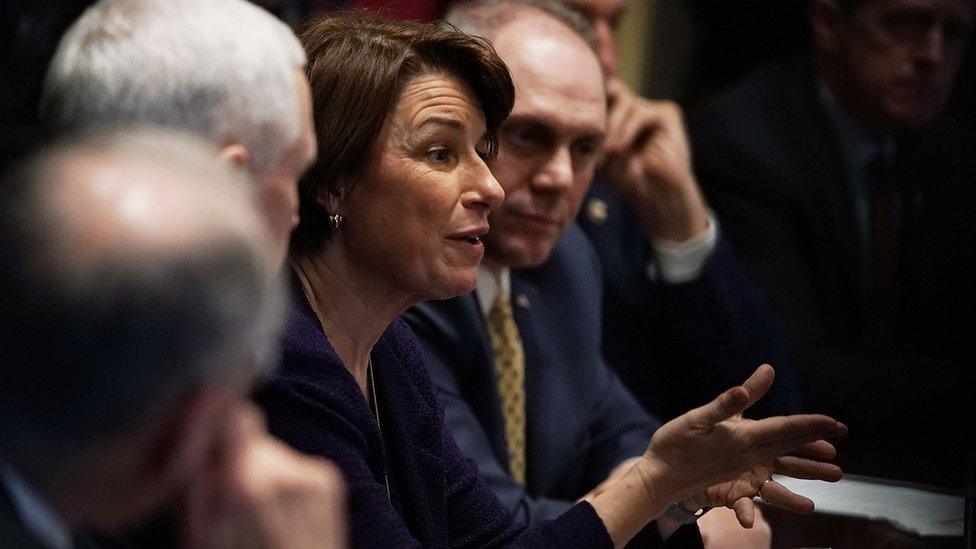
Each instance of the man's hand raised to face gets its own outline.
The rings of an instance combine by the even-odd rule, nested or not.
[[[661,239],[676,243],[684,242],[703,233],[708,227],[708,211],[703,197],[692,172],[689,144],[680,109],[676,104],[666,101],[651,101],[638,96],[619,80],[610,77],[607,87],[609,107],[603,171],[609,182],[625,199],[637,214],[648,240]]]

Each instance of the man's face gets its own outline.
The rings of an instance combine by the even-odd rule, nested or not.
[[[886,127],[918,127],[927,124],[945,107],[957,75],[974,19],[974,3],[970,0],[866,0],[841,15],[837,38],[836,51],[842,85],[854,111],[862,116],[867,123]]]
[[[615,76],[618,69],[618,57],[615,33],[619,21],[627,4],[627,0],[565,0],[565,3],[573,7],[585,16],[593,26],[597,37],[598,55],[601,65],[608,76]]]
[[[535,16],[514,21],[501,29],[493,44],[511,72],[516,88],[516,101],[512,112],[501,128],[499,154],[492,166],[492,172],[505,191],[506,199],[489,217],[491,228],[486,238],[486,262],[518,269],[535,267],[547,260],[555,244],[574,219],[596,168],[606,125],[606,97],[599,62],[585,42],[559,23],[549,17]]]
[[[307,78],[303,72],[296,68],[295,75],[297,83],[299,111],[301,120],[301,131],[298,139],[281,157],[275,165],[255,175],[259,185],[258,194],[258,204],[282,262],[287,252],[290,234],[298,222],[298,181],[314,160],[316,156],[317,146],[313,123],[311,92]]]

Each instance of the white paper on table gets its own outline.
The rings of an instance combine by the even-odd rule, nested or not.
[[[810,498],[815,502],[817,512],[865,518],[875,520],[887,520],[903,530],[922,536],[934,536],[961,537],[964,533],[964,498],[960,495],[951,495],[929,490],[923,486],[907,484],[903,485],[886,484],[884,480],[850,475],[835,483],[797,479],[775,475],[774,479],[792,491]]]

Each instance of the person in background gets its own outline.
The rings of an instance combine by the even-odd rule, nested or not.
[[[970,0],[817,0],[810,3],[811,51],[765,66],[735,86],[713,111],[704,113],[694,125],[697,168],[710,199],[741,257],[770,299],[799,371],[807,405],[851,419],[852,435],[841,446],[842,463],[857,473],[963,488],[965,449],[972,447],[975,410],[970,396],[976,386],[971,360],[972,321],[976,308],[971,289],[976,261],[970,206],[976,199],[976,137],[941,114],[953,87],[976,16],[976,4]]]
[[[771,471],[786,466],[790,475],[835,479],[841,472],[823,460],[832,447],[821,438],[843,435],[846,427],[827,416],[791,416],[749,421],[738,415],[769,391],[773,373],[769,366],[760,367],[745,383],[660,428],[640,457],[618,481],[553,520],[526,529],[516,524],[457,446],[446,424],[415,338],[398,315],[419,301],[457,296],[475,288],[489,212],[500,205],[504,193],[487,167],[498,147],[498,129],[513,105],[515,90],[504,63],[484,41],[444,27],[358,15],[311,20],[299,33],[308,53],[320,151],[318,161],[300,184],[301,222],[291,242],[291,308],[283,348],[282,367],[260,395],[272,432],[302,451],[334,460],[343,471],[350,493],[353,541],[359,546],[620,546],[679,499],[696,511],[703,505],[726,504],[756,495],[760,485],[796,497],[775,483],[766,483]],[[780,457],[797,449],[808,458]]]
[[[214,147],[194,137],[157,130],[126,130],[74,137],[46,149],[4,179],[0,192],[0,287],[5,302],[0,315],[0,346],[4,359],[4,382],[0,387],[0,538],[7,547],[63,548],[92,542],[92,536],[115,536],[149,518],[174,499],[182,501],[185,544],[191,547],[343,547],[343,481],[329,464],[296,454],[268,435],[247,395],[253,381],[272,366],[282,304],[278,262],[243,173],[214,160]]]
[[[41,120],[48,132],[56,133],[78,128],[146,123],[184,130],[203,136],[219,147],[222,159],[244,167],[255,177],[259,206],[283,261],[290,233],[297,223],[297,180],[314,159],[316,146],[312,123],[309,87],[303,69],[306,57],[291,29],[266,11],[242,0],[101,0],[88,9],[63,36],[45,79]]]

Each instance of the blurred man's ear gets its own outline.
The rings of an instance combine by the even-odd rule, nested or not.
[[[835,0],[814,0],[809,4],[808,16],[813,44],[817,50],[827,53],[836,53],[840,47],[842,28],[844,23],[842,10]]]
[[[219,154],[222,159],[231,163],[243,169],[248,169],[251,159],[250,154],[246,147],[238,143],[231,143],[221,148]]]

